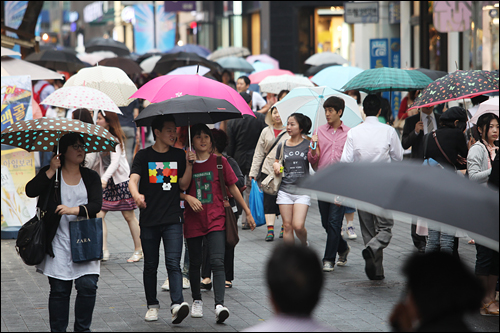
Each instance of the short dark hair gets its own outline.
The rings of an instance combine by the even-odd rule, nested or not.
[[[212,132],[208,126],[204,124],[199,123],[192,126],[191,127],[191,144],[193,144],[193,140],[195,136],[199,135],[202,133],[207,134],[210,138],[211,143],[212,147],[211,153],[213,153],[215,148],[215,141]]]
[[[240,94],[247,104],[250,104],[248,103],[252,102],[252,96],[249,94],[245,92],[241,92]]]
[[[309,316],[312,312],[319,300],[324,278],[322,271],[322,266],[318,257],[314,251],[309,248],[303,246],[289,245],[284,244],[277,246],[267,264],[266,273],[267,283],[272,297],[280,312],[292,315]]]
[[[361,103],[361,96],[359,90],[348,90],[344,92],[347,95],[354,94],[356,97],[356,102],[359,106]]]
[[[92,118],[92,116],[89,110],[85,108],[80,108],[73,111],[72,116],[72,118],[76,120],[80,120],[83,122],[89,123],[90,124],[94,124],[94,122]]]
[[[60,158],[61,166],[64,166],[65,162],[65,155],[67,151],[68,147],[76,143],[86,144],[85,143],[83,137],[78,133],[76,133],[72,132],[65,135],[60,138],[59,143],[59,154],[61,154]],[[85,158],[82,163],[80,165],[82,168],[85,164]],[[54,152],[57,152],[57,144],[54,148]]]
[[[249,77],[244,75],[242,76],[241,76],[237,79],[240,80],[238,79],[243,79],[246,85],[250,85],[251,82],[249,78],[247,78]]]
[[[151,125],[151,129],[153,134],[154,140],[156,140],[156,135],[154,131],[156,129],[158,129],[161,133],[162,129],[163,131],[164,123],[169,122],[173,122],[176,126],[176,122],[175,119],[173,115],[168,114],[166,115],[159,115],[154,118]]]
[[[458,259],[447,253],[441,252],[432,252],[423,254],[416,254],[410,257],[404,265],[402,271],[407,280],[407,288],[411,293],[418,309],[421,320],[427,322],[445,315],[452,313],[460,316],[467,312],[475,311],[480,307],[484,293],[484,288],[473,273]]]
[[[331,96],[324,102],[323,107],[324,108],[330,107],[334,108],[337,112],[338,114],[340,111],[340,117],[342,117],[345,107],[345,102],[343,99],[336,96]]]
[[[312,124],[311,119],[307,116],[300,113],[293,113],[287,118],[293,117],[295,118],[299,125],[300,130],[301,128],[301,133],[306,135],[310,134],[310,130],[312,126]]]
[[[283,95],[287,95],[290,91],[285,89],[283,90],[281,90],[277,96],[277,100],[279,101],[283,96]]]
[[[479,95],[474,97],[473,98],[472,96],[471,101],[474,106],[486,101],[490,98],[489,97],[485,95]]]
[[[226,148],[228,144],[228,138],[227,134],[223,130],[215,128],[211,130],[213,138],[214,138],[214,143],[215,147],[219,153],[222,153]]]
[[[367,96],[366,96],[363,102],[363,106],[364,112],[366,116],[377,116],[378,112],[381,110],[381,106],[382,104],[380,99],[377,95],[371,94]]]

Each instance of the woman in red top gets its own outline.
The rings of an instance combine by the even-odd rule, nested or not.
[[[401,101],[400,108],[398,114],[398,119],[402,120],[407,118],[407,117],[415,114],[419,112],[417,110],[413,110],[408,113],[408,108],[412,106],[415,100],[418,96],[420,91],[418,90],[412,90],[410,91],[409,91],[406,97]],[[414,112],[413,114],[410,112]]]
[[[212,269],[216,319],[217,323],[222,323],[229,315],[229,310],[224,306],[225,280],[224,260],[226,239],[225,234],[225,211],[217,164],[217,157],[214,153],[214,140],[210,129],[205,124],[196,124],[191,129],[192,144],[196,152],[196,160],[193,166],[193,174],[190,186],[186,192],[185,199],[188,204],[185,208],[184,236],[187,242],[190,262],[189,273],[193,302],[191,313],[192,317],[199,318],[203,316],[202,308],[203,304],[200,289],[200,270],[202,259],[202,246],[203,236],[206,236],[210,261]],[[222,157],[223,174],[226,186],[231,194],[246,212],[248,222],[252,230],[255,229],[255,223],[250,211],[236,185],[237,179],[226,158]]]

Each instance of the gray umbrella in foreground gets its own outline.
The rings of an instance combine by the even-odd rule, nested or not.
[[[338,195],[343,204],[400,221],[412,222],[408,217],[418,217],[426,221],[430,227],[453,234],[458,230],[466,231],[477,243],[499,251],[499,193],[459,176],[452,172],[433,167],[410,163],[402,162],[400,163],[357,163],[349,164],[339,163],[331,166],[304,180],[296,190],[302,194],[315,194],[321,200],[333,202]]]

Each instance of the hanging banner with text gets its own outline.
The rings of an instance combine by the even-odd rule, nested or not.
[[[134,10],[136,23],[134,27],[135,52],[138,54],[143,54],[149,51],[154,48],[154,21],[153,4],[137,4],[133,6]]]
[[[391,61],[390,66],[393,68],[401,68],[401,45],[400,38],[390,38],[390,57]],[[394,119],[396,119],[398,114],[401,100],[401,91],[396,91],[392,93],[391,108]]]
[[[163,52],[167,52],[172,49],[175,45],[176,21],[176,12],[166,12],[163,7],[165,5],[161,4],[157,6],[156,17],[156,48]],[[166,3],[171,3],[167,1]]]
[[[370,39],[370,68],[389,67],[389,43],[387,37],[382,39]],[[383,92],[382,97],[388,100],[390,99],[390,92]]]
[[[31,104],[32,94],[31,89],[32,91],[31,79],[29,75],[24,76],[5,76],[1,78],[1,131],[2,131],[9,126],[20,120],[28,120],[32,119],[32,109]]]

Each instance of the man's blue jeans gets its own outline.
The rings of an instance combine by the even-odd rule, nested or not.
[[[454,235],[447,234],[433,229],[428,229],[428,238],[426,247],[425,251],[428,252],[440,251],[450,253],[448,254],[453,254],[454,246]]]
[[[182,292],[182,276],[180,267],[180,263],[182,251],[183,235],[181,222],[174,224],[167,224],[151,227],[141,227],[141,233],[140,237],[144,256],[144,263],[143,280],[148,308],[159,308],[159,302],[157,298],[157,273],[160,255],[159,254],[161,240],[163,239],[166,267],[168,275],[170,288],[171,305],[184,303]]]
[[[327,233],[327,240],[323,262],[329,261],[335,264],[337,251],[339,253],[345,252],[348,248],[347,242],[342,237],[340,233],[344,216],[345,208],[344,206],[338,206],[332,203],[317,200],[321,217],[322,224]]]
[[[75,280],[75,287],[77,291],[74,309],[75,313],[74,332],[90,332],[90,327],[92,320],[93,309],[95,305],[98,276],[97,274],[88,274],[81,277]],[[52,332],[66,332],[69,320],[70,298],[73,280],[62,280],[49,277],[50,290],[49,299],[49,317],[50,327]]]

